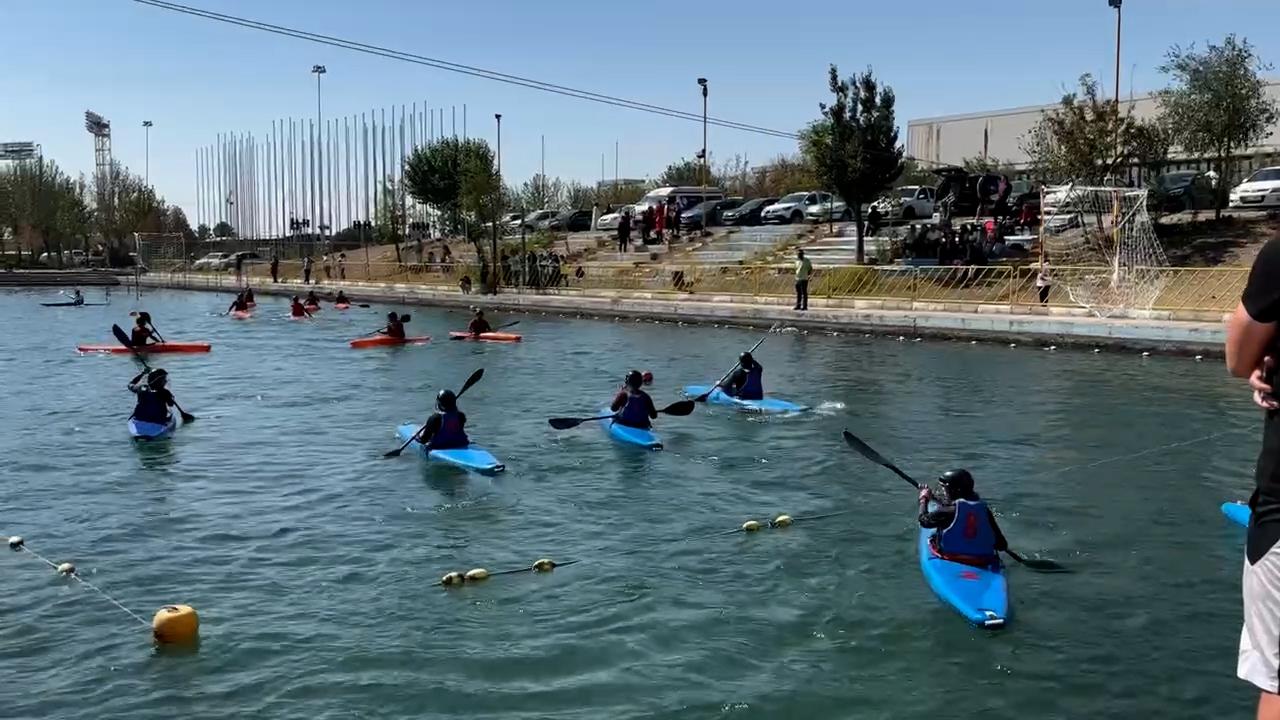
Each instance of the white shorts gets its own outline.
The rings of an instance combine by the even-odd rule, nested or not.
[[[1242,577],[1243,621],[1239,650],[1237,676],[1268,693],[1280,693],[1280,543],[1276,544],[1255,565],[1250,565],[1246,556]]]

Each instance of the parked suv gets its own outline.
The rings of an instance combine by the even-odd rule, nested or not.
[[[934,188],[926,186],[903,186],[896,189],[894,193],[886,195],[873,203],[872,207],[877,208],[883,217],[891,219],[899,219],[909,221],[921,218],[928,218],[932,216],[934,208]]]
[[[816,191],[812,192],[798,192],[785,195],[776,202],[764,208],[761,213],[761,222],[766,223],[796,223],[804,221],[806,209],[810,206],[817,203],[820,193]]]
[[[546,229],[561,232],[574,232],[591,230],[592,211],[579,209],[566,211],[553,218],[546,223]]]
[[[761,224],[761,215],[764,208],[777,202],[779,198],[773,197],[751,199],[736,208],[722,210],[721,219],[726,226],[752,226]]]
[[[1254,172],[1249,178],[1231,190],[1228,205],[1232,208],[1247,208],[1280,207],[1280,167],[1267,167]]]
[[[219,270],[226,269],[228,260],[231,256],[231,253],[225,252],[211,252],[194,262],[192,266],[192,270]]]

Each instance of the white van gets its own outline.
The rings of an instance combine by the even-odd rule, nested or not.
[[[679,214],[706,200],[720,200],[725,198],[725,192],[719,188],[709,187],[684,186],[686,187],[668,187],[658,188],[646,194],[633,208],[637,216],[647,207],[665,206],[671,198],[675,198]]]

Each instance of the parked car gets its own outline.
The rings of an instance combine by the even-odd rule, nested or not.
[[[504,232],[510,234],[519,232],[523,215],[522,213],[513,213],[506,213],[499,222],[500,227],[502,227]]]
[[[852,214],[846,203],[841,198],[833,196],[829,193],[819,192],[815,201],[806,207],[804,216],[806,221],[813,223],[836,221],[847,221],[852,218]]]
[[[69,267],[86,265],[88,256],[82,249],[63,250],[61,257],[62,264]],[[48,265],[57,265],[59,261],[59,254],[46,252],[40,255],[38,259],[41,264]]]
[[[634,217],[638,217],[643,210],[648,207],[661,207],[666,208],[673,198],[676,202],[678,213],[682,214],[696,205],[707,201],[724,199],[725,195],[719,188],[686,186],[684,187],[670,187],[658,188],[646,194],[633,208]]]
[[[816,192],[798,192],[785,195],[776,202],[765,207],[761,213],[761,223],[797,223],[804,220],[806,209],[817,202],[820,193]]]
[[[1251,208],[1274,207],[1280,206],[1280,167],[1268,167],[1257,170],[1246,180],[1231,190],[1228,203],[1229,208]]]
[[[231,253],[225,252],[211,252],[194,262],[191,269],[196,270],[222,270],[227,268],[227,260],[231,257]]]
[[[877,208],[882,216],[887,219],[900,219],[908,221],[931,217],[934,209],[934,188],[926,186],[903,186],[896,189],[894,193],[887,195],[872,203],[872,207]]]
[[[261,264],[267,262],[263,257],[256,252],[250,251],[240,251],[234,253],[226,259],[225,263],[221,269],[231,269],[235,267],[238,259],[241,263],[242,267],[254,264]]]
[[[1167,213],[1212,209],[1215,204],[1215,191],[1213,181],[1206,173],[1195,170],[1188,170],[1165,173],[1156,177],[1149,188],[1148,206]]]
[[[560,212],[556,210],[540,210],[527,215],[523,219],[523,225],[527,230],[532,231],[547,229],[548,223],[556,217]]]
[[[547,230],[562,232],[574,232],[591,230],[592,210],[566,210],[548,221],[546,225]]]
[[[725,199],[710,200],[697,204],[680,214],[680,224],[682,228],[693,229],[701,229],[722,224],[721,214],[725,210],[740,207],[743,202],[743,198],[723,198]]]
[[[761,215],[764,208],[779,201],[776,197],[750,199],[735,208],[722,209],[721,220],[725,226],[753,226],[761,224]]]

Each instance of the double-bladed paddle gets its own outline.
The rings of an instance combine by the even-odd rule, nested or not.
[[[471,387],[481,380],[485,370],[481,368],[474,371],[454,397],[459,398]],[[417,431],[397,449],[385,453],[383,457],[397,457],[427,428],[425,424]]]
[[[886,468],[893,472],[917,489],[922,488],[921,484],[881,455],[862,440],[845,429],[842,436],[849,446],[869,460]],[[1067,568],[1054,561],[1045,559],[1025,558],[1011,549],[1003,551],[1019,563],[1033,570],[1050,573],[1062,573],[1071,571]]]
[[[547,421],[552,427],[560,430],[569,429],[586,422],[613,419],[617,414],[585,418],[551,418]],[[695,406],[693,400],[681,400],[656,411],[659,413],[674,416],[686,416],[692,413]]]
[[[733,373],[739,367],[739,363],[735,363],[734,367],[724,374],[718,382],[711,386],[711,388],[706,392],[693,399],[694,402],[706,402],[710,395],[726,381]],[[752,353],[767,339],[768,335],[766,334],[747,352]]]

